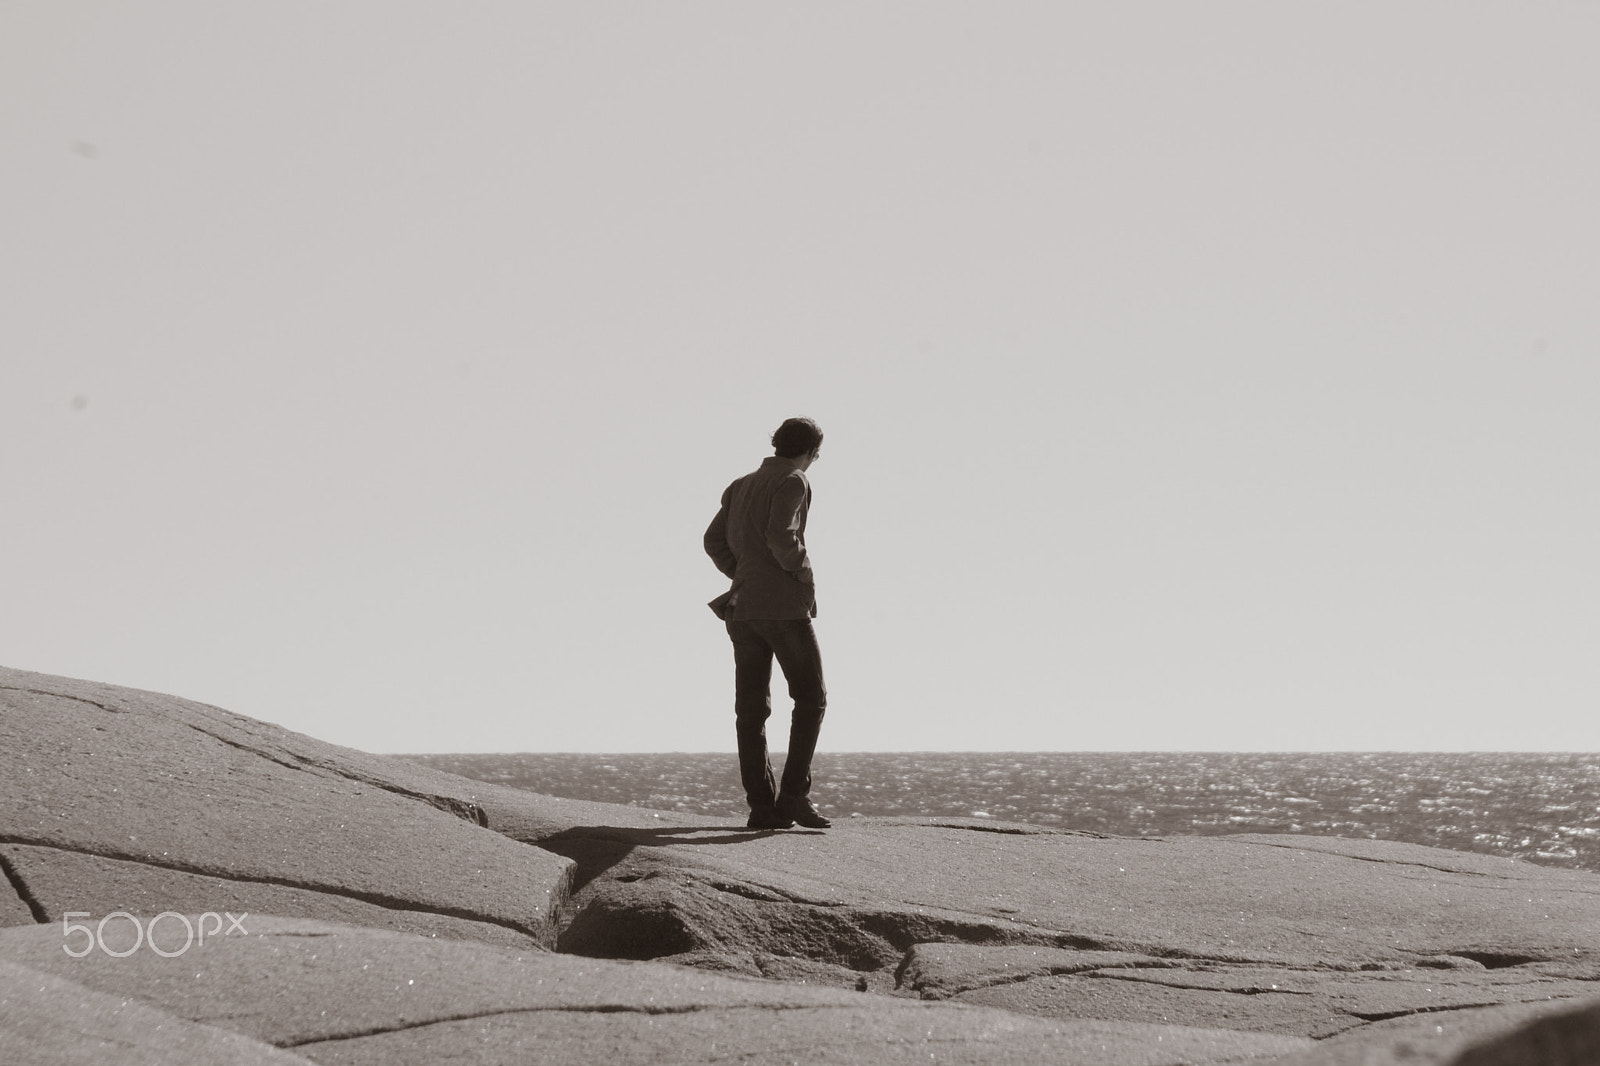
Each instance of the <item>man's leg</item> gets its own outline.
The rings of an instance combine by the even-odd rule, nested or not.
[[[769,761],[765,724],[771,712],[770,685],[773,654],[771,647],[749,622],[727,621],[726,627],[734,648],[735,666],[735,716],[741,780],[751,811],[772,809],[776,798],[775,780]]]
[[[813,828],[825,828],[828,823],[810,805],[807,799],[811,784],[810,769],[826,708],[826,690],[819,647],[813,625],[809,619],[762,622],[763,630],[784,674],[793,704],[788,750],[778,801],[779,811]]]

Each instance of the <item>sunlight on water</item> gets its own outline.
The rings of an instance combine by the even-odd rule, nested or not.
[[[1600,870],[1600,756],[1578,754],[1468,753],[823,753],[815,762],[813,799],[831,817],[900,815],[977,817],[1120,835],[1294,833],[1386,839],[1506,856],[1549,865]],[[415,756],[418,761],[468,777],[565,797],[742,818],[744,806],[733,754],[522,754]]]

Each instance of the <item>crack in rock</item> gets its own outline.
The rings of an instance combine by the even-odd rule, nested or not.
[[[1074,976],[1094,977],[1111,976],[1100,972],[1103,964],[1085,963],[1080,965],[1068,964],[1045,964],[1035,969],[1010,973],[996,973],[983,976],[970,983],[959,984],[946,988],[934,988],[923,982],[915,982],[909,987],[925,1000],[945,1000],[969,992],[1018,984],[1045,977]],[[1131,968],[1138,966],[1153,968],[1177,968],[1177,964],[1154,961],[1146,963],[1118,963],[1119,968]],[[903,963],[896,975],[896,989],[904,987],[903,976],[907,963]],[[1139,979],[1129,977],[1122,979],[1134,981]]]
[[[977,822],[930,820],[918,820],[913,824],[919,828],[936,828],[1019,836],[1070,836],[1100,839],[1161,840],[1155,837],[1122,837],[1085,830],[1073,830],[1013,823],[997,824],[985,824]]]
[[[959,972],[943,975],[937,953],[931,961],[919,957],[919,949],[936,948],[943,942],[920,943],[907,952],[896,972],[896,989],[918,993],[926,1001],[952,998],[969,992],[1020,984],[1039,979],[1059,977],[1080,977],[1110,979],[1189,990],[1254,995],[1272,992],[1299,995],[1316,995],[1301,989],[1262,986],[1258,981],[1240,980],[1236,988],[1197,977],[1187,981],[1182,974],[1213,974],[1236,966],[1277,968],[1276,964],[1254,960],[1244,962],[1170,952],[1143,952],[1097,948],[1068,948],[1082,953],[1080,957],[1061,959],[1007,959],[1003,953],[995,962],[995,969],[984,969],[981,964],[953,962]],[[1131,975],[1130,970],[1160,971],[1160,976]],[[958,944],[962,947],[995,947],[991,945]]]
[[[36,922],[40,924],[47,924],[51,921],[45,908],[29,888],[26,882],[14,865],[5,855],[0,854],[0,868],[21,902],[25,905]]]
[[[158,714],[162,719],[186,726],[225,745],[267,760],[284,768],[306,772],[320,771],[329,776],[354,781],[414,800],[418,800],[454,816],[487,828],[487,813],[478,805],[466,800],[415,791],[382,779],[351,771],[330,762],[307,758],[287,751],[284,758],[262,748],[222,735],[195,722]],[[12,691],[79,702],[112,714],[129,714],[130,710],[79,695],[16,685],[0,685],[0,691]],[[242,723],[253,723],[250,719],[210,705],[195,705]]]
[[[778,1011],[784,1010],[799,1011],[826,1009],[802,1004],[788,1005],[738,1004],[726,1006],[703,1004],[686,1004],[675,1006],[611,1003],[589,1005],[559,1005],[502,1009],[435,1017],[414,1022],[375,1027],[332,1035],[311,1037],[276,1045],[282,1048],[297,1048],[323,1044],[357,1040],[394,1033],[405,1032],[441,1025],[500,1017],[547,1014],[635,1014],[651,1016],[678,1015],[743,1010]]]
[[[112,706],[80,696],[47,690],[11,685],[0,685],[0,691],[13,691],[80,702],[97,708],[107,713],[118,714],[128,713],[125,709]]]
[[[353,900],[399,912],[436,915],[505,928],[539,942],[547,942],[547,932],[536,928],[528,928],[515,921],[474,912],[464,908],[419,905],[417,901],[407,900],[376,892],[368,892],[279,877],[250,875],[206,868],[174,861],[158,861],[151,857],[118,851],[69,846],[58,842],[11,835],[0,835],[0,845],[18,845],[119,861],[237,883],[271,885]],[[35,899],[31,906],[38,906],[35,916],[43,924],[53,919],[38,916],[47,912]],[[0,856],[0,866],[6,867],[9,879],[12,873],[10,862]]]
[[[1115,972],[1108,969],[1079,971],[1079,976],[1108,980],[1118,980],[1139,984],[1196,991],[1215,992],[1247,996],[1280,994],[1284,995],[1315,996],[1315,992],[1287,988],[1265,987],[1254,984],[1231,987],[1221,987],[1217,985],[1199,982],[1191,983],[1180,980],[1152,980],[1138,975]],[[1132,969],[1140,967],[1129,966],[1116,969]],[[1183,967],[1171,967],[1178,970]]]
[[[1501,1000],[1486,1000],[1478,1003],[1466,1002],[1457,1002],[1435,1006],[1424,1006],[1380,1012],[1366,1012],[1345,1008],[1340,1008],[1347,1014],[1367,1022],[1372,1023],[1413,1016],[1462,1010],[1471,1010],[1503,1006],[1507,1004]]]
[[[752,885],[742,882],[695,878],[701,883],[719,892],[764,903],[788,903],[812,907],[834,908],[845,907],[845,902],[838,900],[820,900],[808,898],[773,887]],[[626,881],[627,877],[618,877],[617,881]]]
[[[222,735],[192,722],[185,722],[188,727],[227,746],[256,756],[288,769],[359,783],[410,799],[420,801],[461,819],[486,828],[488,821],[486,812],[477,804],[449,797],[415,791],[378,778],[356,772],[328,761],[308,758],[291,752],[285,752],[283,757],[264,749]]]
[[[1530,963],[1553,961],[1546,956],[1512,952],[1498,952],[1475,949],[1463,949],[1441,953],[1444,957],[1465,959],[1476,963],[1489,970],[1510,968]],[[1424,960],[1420,965],[1426,965],[1428,960]]]
[[[1254,840],[1240,840],[1242,844],[1311,852],[1315,854],[1356,861],[1385,865],[1412,867],[1450,874],[1484,878],[1494,880],[1518,880],[1511,877],[1452,866],[1437,865],[1413,860],[1364,856],[1323,849],[1304,848],[1294,844]]]

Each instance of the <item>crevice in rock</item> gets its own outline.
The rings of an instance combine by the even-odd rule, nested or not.
[[[361,783],[409,799],[420,801],[446,813],[483,828],[488,828],[487,812],[479,805],[467,800],[409,789],[382,779],[355,772],[346,767],[290,755],[305,765],[315,767],[345,779]]]
[[[1129,946],[1063,932],[945,916],[894,910],[854,912],[855,919],[862,929],[885,940],[902,954],[920,943],[953,943],[996,946],[1027,945],[1080,950],[1133,951]]]
[[[487,813],[478,805],[466,800],[414,791],[384,780],[353,772],[336,764],[305,758],[288,752],[286,758],[266,750],[222,735],[191,721],[170,718],[223,744],[267,760],[285,768],[307,772],[320,771],[329,775],[354,781],[414,800],[418,800],[454,816],[482,827],[488,827]],[[13,691],[79,702],[113,714],[128,714],[129,710],[74,694],[14,685],[0,685],[0,691]],[[198,705],[235,719],[250,721],[232,712],[202,704]]]
[[[698,882],[719,892],[761,902],[772,903],[789,903],[809,907],[836,908],[846,905],[841,901],[812,899],[768,886],[756,886],[741,882],[698,878]]]
[[[216,870],[179,862],[159,861],[151,857],[113,850],[69,846],[60,842],[0,834],[0,844],[32,847],[138,864],[154,868],[239,883],[271,885],[354,900],[394,911],[436,915],[504,928],[543,944],[549,944],[549,931],[529,927],[509,919],[494,917],[462,908],[428,906],[382,893],[335,887],[280,877],[244,874],[234,871]],[[5,865],[9,878],[12,866],[1,857],[0,863]],[[41,905],[35,915],[47,913]],[[44,916],[40,922],[53,920]]]
[[[291,761],[259,748],[224,736],[191,722],[183,722],[186,726],[226,746],[263,759],[285,768],[301,772],[312,772],[303,760]]]
[[[746,1004],[725,1007],[703,1004],[687,1004],[672,1006],[636,1004],[603,1003],[591,1005],[558,1005],[494,1010],[436,1017],[409,1023],[375,1027],[328,1036],[318,1036],[276,1044],[280,1048],[297,1048],[362,1039],[458,1022],[522,1015],[555,1014],[636,1014],[653,1016],[690,1014],[722,1010],[756,1009],[765,1010],[799,1010],[814,1009],[805,1004],[788,1007],[780,1005],[752,1007]]]
[[[574,891],[580,891],[619,865],[640,848],[650,849],[673,845],[716,845],[742,842],[769,835],[769,831],[698,826],[623,827],[603,826],[576,826],[532,840],[522,842],[570,859],[576,864],[573,877]],[[626,878],[612,874],[607,880],[617,882],[642,880],[658,875],[658,870],[642,873],[631,871]],[[806,899],[771,889],[775,893],[796,903],[819,906],[834,904]]]
[[[1181,981],[1155,981],[1131,974],[1111,972],[1107,969],[1080,971],[1079,976],[1108,980],[1118,980],[1141,984],[1158,985],[1164,987],[1248,996],[1265,995],[1288,995],[1311,996],[1316,994],[1311,992],[1284,988],[1267,988],[1254,985],[1244,985],[1237,987],[1219,987],[1213,984],[1197,983],[1185,983]],[[1117,966],[1119,970],[1142,968],[1138,966]],[[1148,963],[1143,968],[1151,968]]]
[[[1364,1012],[1345,1008],[1345,1013],[1371,1023],[1412,1016],[1461,1010],[1470,1010],[1504,1006],[1506,1002],[1499,1000],[1487,1000],[1477,1003],[1462,1003],[1458,1002],[1433,1006],[1424,1006],[1381,1012]]]
[[[303,1040],[290,1040],[274,1046],[282,1048],[316,1047],[321,1044],[337,1044],[343,1040],[360,1040],[376,1036],[386,1036],[392,1032],[406,1032],[462,1021],[479,1021],[488,1018],[513,1018],[518,1015],[651,1015],[703,1015],[707,1013],[761,1013],[765,1015],[781,1012],[826,1013],[839,1009],[833,1005],[799,1004],[680,1004],[673,1006],[645,1004],[566,1004],[547,1007],[521,1007],[445,1016],[391,1026],[382,1026],[325,1036],[307,1037]]]
[[[1105,968],[1103,964],[1083,963],[1079,964],[1046,964],[1030,969],[1009,973],[994,973],[983,975],[972,982],[938,988],[922,983],[911,983],[909,990],[917,993],[925,1000],[944,1000],[972,991],[1022,983],[1039,978],[1063,976],[1091,977],[1110,976],[1099,972]],[[1155,960],[1147,962],[1125,962],[1117,964],[1118,968],[1177,968],[1177,964]],[[897,990],[906,987],[904,977],[911,960],[909,951],[895,973],[895,986]]]
[[[1158,841],[1156,837],[1133,837],[1123,838],[1091,831],[1058,829],[1049,827],[1012,824],[987,824],[962,822],[950,822],[935,820],[919,820],[914,823],[919,827],[940,828],[1007,835],[1028,836],[1073,836],[1097,839],[1134,839]]]
[[[1551,961],[1546,956],[1512,952],[1500,952],[1475,949],[1446,951],[1447,955],[1471,960],[1479,963],[1489,970],[1509,968],[1530,963]]]
[[[758,887],[736,882],[705,879],[700,882],[716,891],[746,899],[764,903],[798,902],[792,898]],[[626,878],[618,878],[620,882]]]
[[[0,869],[20,900],[25,904],[35,921],[40,924],[48,924],[51,920],[42,904],[33,894],[19,872],[7,857],[0,853]]]
[[[128,713],[122,708],[114,707],[85,697],[47,690],[10,685],[0,685],[0,690],[20,692],[80,702],[97,708],[107,713],[118,714]]]
[[[1438,865],[1411,860],[1354,855],[1342,852],[1319,849],[1303,848],[1293,844],[1253,840],[1247,840],[1238,842],[1252,845],[1306,851],[1321,855],[1376,864],[1420,868],[1448,874],[1477,877],[1495,880],[1508,880],[1509,878],[1500,875],[1465,869],[1459,867]]]
[[[1431,954],[1416,958],[1415,967],[1423,969],[1480,971],[1489,968],[1484,966],[1479,962],[1460,956],[1449,954]]]
[[[384,780],[355,772],[338,764],[307,758],[288,751],[282,756],[261,748],[222,735],[192,722],[185,722],[188,727],[227,746],[256,756],[289,769],[353,781],[410,799],[420,801],[461,819],[486,828],[488,823],[487,814],[481,807],[469,801],[411,790]]]
[[[372,786],[402,797],[423,802],[441,811],[482,828],[488,828],[488,819],[486,811],[476,803],[452,797],[414,791],[376,779],[337,770],[340,776]]]
[[[569,831],[541,839],[535,846],[573,861],[572,890],[574,895],[589,885],[604,873],[624,860],[637,846],[630,841],[601,837],[581,836]],[[640,880],[637,875],[630,880]]]

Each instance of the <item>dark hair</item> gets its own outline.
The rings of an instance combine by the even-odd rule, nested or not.
[[[819,448],[823,439],[823,433],[814,421],[808,418],[794,417],[785,420],[772,435],[771,442],[778,456],[793,459],[809,454]]]

